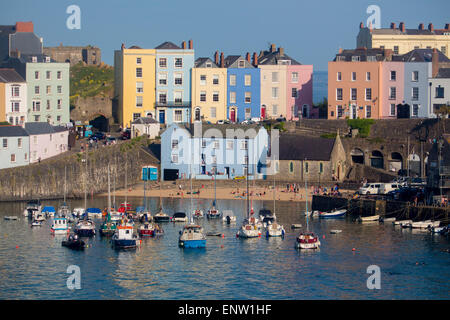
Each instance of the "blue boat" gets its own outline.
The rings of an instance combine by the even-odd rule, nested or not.
[[[203,228],[200,226],[192,223],[184,226],[183,231],[180,231],[179,246],[185,248],[206,248],[206,238],[203,232]]]
[[[117,249],[134,249],[137,247],[137,243],[138,239],[136,235],[134,233],[133,227],[129,225],[126,224],[124,225],[117,226],[116,230],[112,238],[112,242],[113,246]]]
[[[320,212],[319,214],[319,218],[324,218],[322,219],[331,218],[340,218],[344,216],[346,214],[347,210],[343,209],[341,210],[336,210],[329,212]]]
[[[54,216],[56,212],[55,208],[52,206],[45,206],[42,210],[41,212],[47,215],[48,216]]]
[[[92,219],[93,218],[101,218],[102,216],[102,211],[98,208],[89,208],[86,210],[88,218]]]

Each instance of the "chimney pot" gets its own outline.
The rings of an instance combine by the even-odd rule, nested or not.
[[[191,40],[193,39],[189,40],[188,47],[189,49],[193,49],[193,40]]]
[[[216,51],[214,57],[214,61],[216,65],[219,65],[219,53],[220,52]]]
[[[424,30],[424,24],[422,23],[420,23],[418,29],[420,30]]]
[[[359,28],[361,29],[365,27],[364,26],[363,22],[360,22]]]
[[[400,22],[399,29],[403,32],[405,32],[405,26],[404,22]]]
[[[340,55],[343,51],[343,49],[341,48],[339,48],[339,53]]]
[[[220,59],[220,67],[223,68],[224,68],[224,56],[223,52],[221,52]]]
[[[248,51],[246,54],[246,59],[250,64],[251,60],[250,58],[250,54]]]
[[[270,52],[272,52],[272,53],[276,51],[276,47],[275,44],[271,44]]]
[[[447,24],[446,22],[445,27],[446,30],[450,30],[450,25],[448,22]]]
[[[186,49],[186,43],[184,40],[181,45],[182,49]]]
[[[253,54],[253,66],[256,67],[257,67],[258,63],[258,57],[255,51]]]
[[[121,48],[123,51],[125,49],[125,45],[126,44],[122,43]]]
[[[396,29],[396,25],[393,21],[391,24],[391,28],[390,26],[391,29]]]
[[[279,47],[279,53],[281,56],[284,55],[284,48],[283,47]]]
[[[431,22],[428,26],[428,30],[432,32],[434,31],[434,28],[432,23]]]

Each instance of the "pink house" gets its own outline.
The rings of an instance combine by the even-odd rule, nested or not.
[[[403,103],[404,99],[404,62],[384,61],[381,64],[380,94],[379,96],[381,103],[381,118],[387,119],[390,118],[397,118],[396,109],[396,105]]]
[[[313,65],[289,65],[287,68],[287,75],[286,88],[287,86],[286,103],[287,107],[286,114],[286,119],[298,120],[300,118],[318,118],[318,109],[313,109],[313,87],[312,83],[313,79]]]

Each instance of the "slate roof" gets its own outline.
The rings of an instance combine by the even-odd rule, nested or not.
[[[240,132],[236,131],[237,134],[244,134],[251,139],[252,138],[256,137],[260,129],[264,128],[263,126],[256,124],[245,125],[239,124],[202,124],[202,137],[212,137],[215,133],[207,130],[212,129],[217,129],[221,134],[223,138],[227,138],[227,130],[243,130]],[[176,124],[179,128],[187,130],[190,135],[194,137],[194,130],[195,124]],[[244,138],[240,136],[239,136],[238,138]],[[254,130],[248,130],[252,128]]]
[[[62,132],[70,130],[67,127],[63,126],[52,126],[55,133],[58,132]]]
[[[131,124],[150,124],[154,123],[159,124],[159,122],[154,119],[150,117],[141,117],[137,119]]]
[[[335,141],[334,139],[330,139],[313,137],[301,136],[293,134],[281,134],[279,138],[279,160],[294,160],[325,161],[329,161],[331,158],[331,153],[333,149]]]
[[[6,68],[2,69],[0,67],[0,82],[8,83],[9,82],[25,82],[25,80],[13,69]]]
[[[25,129],[29,134],[30,135],[37,135],[44,134],[55,133],[53,126],[46,122],[26,122],[25,125]]]
[[[0,126],[0,137],[12,137],[29,136],[29,135],[26,130],[25,130],[20,126]]]
[[[180,47],[171,42],[167,41],[168,42],[165,42],[154,48],[157,49],[181,49]]]
[[[281,55],[278,48],[278,50],[274,52],[264,51],[262,56],[258,57],[258,64],[261,65],[277,65],[279,60],[289,60],[291,61],[291,65],[300,65],[302,64],[289,56],[285,54]]]
[[[411,62],[430,62],[432,61],[432,57],[433,49],[415,49],[405,54],[396,57],[392,59],[396,61]],[[437,48],[437,51],[439,55],[439,62],[450,62],[450,59],[439,50]]]
[[[43,53],[43,46],[41,41],[39,37],[32,32],[18,32],[10,35],[10,52],[15,52],[13,51],[19,50],[22,54],[26,54],[37,55]]]
[[[211,68],[220,68],[209,58],[205,57],[201,57],[201,58],[196,59],[194,65],[195,68],[206,68],[206,63],[209,62],[211,63]]]
[[[423,30],[417,29],[406,29],[405,27],[405,32],[402,32],[398,27],[395,29],[388,28],[372,29],[372,34],[379,35],[441,35],[445,33],[445,32],[449,32],[449,30],[441,29],[434,29],[434,31],[430,31],[429,29],[425,28]]]
[[[359,56],[360,58],[360,62],[363,62],[368,61],[367,57],[370,56],[374,56],[376,57],[376,61],[382,61],[386,60],[385,54],[385,50],[378,48],[366,49],[368,48],[359,48],[355,49],[346,49],[344,50],[340,53],[338,53],[333,61],[352,61],[352,57],[355,56]],[[342,60],[338,60],[338,57],[343,57]]]
[[[224,67],[227,68],[238,68],[238,63],[237,65],[238,60],[242,60],[245,61],[245,65],[244,68],[254,68],[254,66],[241,56],[239,55],[228,55],[224,60]]]
[[[450,68],[440,68],[438,72],[438,73],[435,78],[450,78]]]

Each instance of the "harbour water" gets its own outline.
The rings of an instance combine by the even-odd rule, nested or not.
[[[227,225],[218,220],[199,219],[205,231],[223,233],[224,237],[208,237],[206,249],[183,249],[178,247],[178,235],[183,223],[162,223],[165,233],[161,238],[144,239],[140,247],[133,251],[117,251],[112,248],[109,239],[96,236],[87,240],[89,247],[82,251],[73,251],[60,245],[64,236],[52,236],[50,232],[51,220],[47,220],[42,227],[31,228],[29,220],[21,215],[26,203],[0,203],[0,299],[229,299],[442,299],[450,299],[450,254],[444,251],[450,248],[449,239],[439,235],[397,228],[390,224],[360,224],[349,217],[337,220],[324,220],[312,219],[310,229],[319,234],[322,245],[320,251],[305,252],[294,249],[295,239],[300,230],[290,230],[291,223],[299,223],[305,226],[304,203],[277,202],[277,218],[287,231],[285,239],[273,238],[237,239],[236,233],[246,212],[246,202],[242,200],[218,200],[218,209],[232,209],[239,221],[234,225]],[[381,289],[369,290],[367,286],[367,267],[376,264],[381,270]],[[81,273],[81,289],[70,290],[67,286],[67,268],[72,265],[79,265]],[[163,199],[164,210],[169,214],[179,210],[189,212],[190,200],[170,199]],[[88,201],[88,207],[106,208],[107,198],[93,198]],[[206,212],[212,200],[194,199],[194,209],[198,206]],[[256,214],[263,205],[272,210],[272,202],[253,202]],[[147,200],[153,213],[157,211],[160,199]],[[83,200],[69,201],[70,208],[83,207]],[[142,198],[127,199],[135,207],[142,204]],[[19,221],[5,221],[4,216],[18,215]],[[58,206],[60,201],[44,201],[44,205]],[[340,234],[330,234],[330,229],[342,229]],[[101,220],[96,220],[97,230]]]

